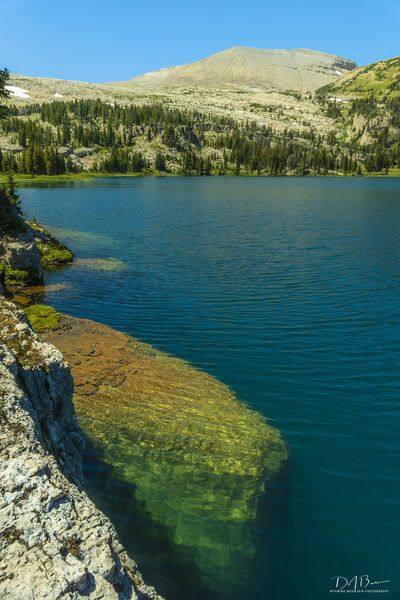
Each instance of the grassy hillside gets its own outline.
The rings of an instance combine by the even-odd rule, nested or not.
[[[357,153],[363,153],[365,157],[364,164],[367,171],[380,172],[400,166],[400,57],[378,62],[356,70],[333,83],[318,90],[317,94],[326,112],[335,118],[336,128],[342,130],[346,144]]]
[[[327,96],[328,95],[345,98],[364,98],[371,95],[375,97],[394,97],[400,95],[400,57],[396,57],[391,59],[374,63],[364,67],[359,68],[347,74],[336,81],[319,90]]]

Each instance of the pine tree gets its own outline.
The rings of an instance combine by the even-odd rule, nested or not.
[[[0,231],[20,230],[22,226],[20,201],[16,191],[16,184],[13,175],[9,173],[6,180],[5,186],[0,188]]]
[[[164,155],[160,152],[159,151],[156,155],[155,162],[155,169],[161,172],[165,172],[166,170],[166,163]]]
[[[0,98],[7,98],[9,97],[9,93],[7,89],[6,90],[6,86],[9,80],[9,73],[7,69],[0,69]],[[8,110],[6,106],[0,105],[0,118],[4,118],[7,114]]]
[[[19,213],[21,212],[20,205],[20,200],[18,195],[16,191],[16,185],[14,177],[11,172],[7,174],[5,190],[10,202],[14,206],[16,206]]]

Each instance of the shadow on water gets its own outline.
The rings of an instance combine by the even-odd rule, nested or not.
[[[202,581],[194,563],[189,556],[176,548],[166,527],[159,523],[155,523],[136,499],[135,494],[135,485],[122,480],[115,476],[112,468],[102,461],[103,453],[101,448],[95,447],[85,435],[84,476],[84,489],[96,504],[112,521],[122,542],[130,555],[137,562],[147,584],[152,585],[169,600],[187,600],[190,596],[192,600],[228,600],[229,594],[211,592]]]

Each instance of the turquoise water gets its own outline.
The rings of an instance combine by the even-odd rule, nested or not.
[[[251,566],[251,578],[229,593],[220,590],[222,598],[318,600],[329,596],[333,577],[369,574],[372,580],[391,580],[383,597],[399,597],[398,555],[399,541],[399,457],[400,259],[400,179],[115,178],[22,189],[21,196],[26,214],[55,229],[80,258],[118,258],[113,268],[95,268],[82,259],[76,266],[47,274],[48,283],[67,282],[70,287],[49,293],[45,300],[61,311],[101,321],[189,361],[229,384],[239,397],[268,418],[281,431],[289,447],[290,459],[261,502],[257,522],[251,525],[258,552]],[[88,449],[86,469],[94,497],[115,522],[123,540],[142,567],[148,581],[154,584],[171,599],[203,599],[219,597],[196,582],[196,574],[187,571],[161,534],[138,513],[132,514],[131,491],[103,468],[95,451]]]

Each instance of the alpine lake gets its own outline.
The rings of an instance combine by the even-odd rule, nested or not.
[[[19,190],[25,215],[46,226],[77,255],[73,265],[46,273],[46,291],[41,301],[74,318],[90,319],[71,326],[70,345],[64,351],[76,378],[76,405],[79,423],[87,438],[84,468],[87,492],[113,522],[125,547],[137,562],[146,580],[169,600],[319,600],[329,596],[337,578],[369,575],[371,581],[388,581],[386,597],[395,598],[400,592],[397,558],[399,539],[400,321],[400,178],[355,178],[117,177],[63,182],[56,185],[33,183]]]

